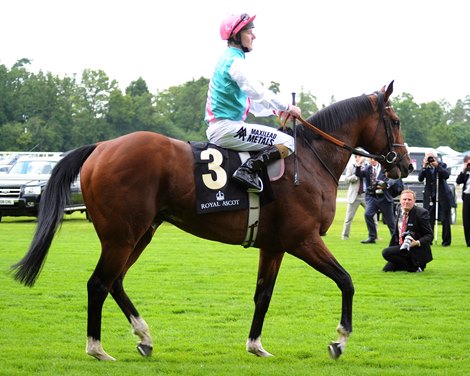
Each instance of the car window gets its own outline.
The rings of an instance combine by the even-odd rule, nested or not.
[[[11,174],[51,174],[52,169],[58,163],[54,161],[20,161],[15,164],[8,173]]]

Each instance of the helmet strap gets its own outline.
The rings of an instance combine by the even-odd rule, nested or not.
[[[242,45],[241,37],[240,33],[237,33],[237,34],[231,37],[228,41],[230,43],[232,43],[238,46],[242,49],[242,51],[246,53],[251,51],[249,49]]]

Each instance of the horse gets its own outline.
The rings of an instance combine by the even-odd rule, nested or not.
[[[148,326],[124,290],[123,281],[129,268],[134,264],[151,240],[159,226],[166,221],[195,236],[228,244],[242,245],[247,228],[248,209],[203,214],[203,218],[196,213],[195,177],[193,172],[194,158],[189,143],[156,133],[139,131],[110,140],[80,147],[68,153],[55,167],[41,201],[36,231],[28,251],[18,263],[12,266],[15,279],[27,286],[33,286],[42,268],[55,233],[63,218],[63,209],[69,194],[70,185],[79,174],[85,203],[101,245],[101,254],[96,267],[87,283],[88,303],[87,336],[86,353],[99,360],[116,360],[103,349],[101,339],[101,321],[103,304],[109,293],[121,309],[139,340],[137,349],[142,356],[150,356],[154,347]],[[343,353],[352,328],[352,307],[354,287],[351,277],[335,258],[322,240],[335,216],[338,181],[352,153],[359,147],[380,161],[390,178],[404,178],[413,169],[402,136],[399,118],[391,105],[389,98],[393,91],[393,81],[375,92],[339,101],[324,108],[295,127],[296,155],[285,158],[285,174],[271,185],[276,199],[261,208],[257,236],[253,247],[259,248],[259,265],[254,298],[254,314],[246,345],[246,351],[261,357],[272,356],[261,344],[261,332],[281,263],[286,252],[298,258],[334,281],[341,292],[342,300],[341,318],[337,327],[338,339],[329,343],[328,351],[331,358],[336,359]],[[300,184],[294,184],[294,173],[300,177]]]

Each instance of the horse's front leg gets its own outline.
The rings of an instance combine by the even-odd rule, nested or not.
[[[337,329],[339,336],[338,340],[330,343],[328,349],[331,358],[336,359],[343,353],[347,341],[352,330],[352,307],[354,291],[354,287],[350,276],[342,266],[338,262],[327,248],[322,239],[319,237],[316,239],[303,242],[301,247],[297,248],[292,254],[301,259],[320,272],[334,281],[342,292],[342,306],[341,319]]]
[[[247,351],[261,357],[266,357],[273,356],[269,352],[265,351],[261,343],[261,334],[265,316],[269,307],[276,279],[284,254],[283,252],[272,253],[268,253],[260,248],[260,255],[256,290],[254,295],[255,309],[251,328],[246,346]]]

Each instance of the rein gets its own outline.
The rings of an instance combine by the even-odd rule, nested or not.
[[[393,166],[402,160],[403,156],[398,157],[397,153],[393,151],[393,147],[398,146],[405,146],[402,144],[396,144],[391,142],[390,131],[385,118],[385,109],[389,108],[391,107],[384,107],[383,98],[383,93],[379,92],[374,92],[377,97],[378,108],[383,123],[386,135],[389,152],[385,155],[373,154],[352,147],[323,131],[314,125],[308,122],[303,117],[295,117],[305,126],[321,136],[326,140],[340,147],[349,151],[353,154],[375,159],[379,162],[384,162],[388,166],[384,168],[385,172],[390,170],[389,166]],[[283,128],[285,128],[287,122],[291,115],[288,113],[284,120],[282,118],[282,111],[279,115],[279,120]]]
[[[386,157],[382,155],[375,154],[371,154],[367,152],[352,147],[348,145],[344,142],[328,134],[307,121],[301,117],[296,118],[305,126],[309,128],[313,131],[321,136],[328,141],[340,147],[349,151],[353,154],[375,159],[379,161],[385,161]],[[388,131],[387,134],[388,137]]]

